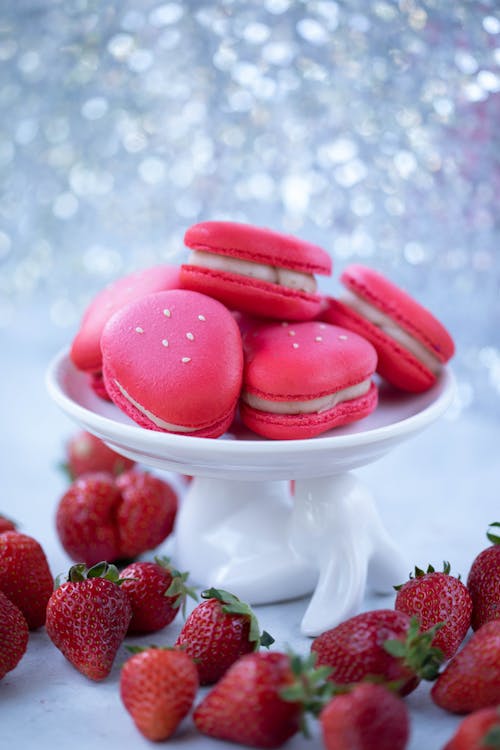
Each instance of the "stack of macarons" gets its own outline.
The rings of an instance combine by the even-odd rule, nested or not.
[[[191,255],[180,267],[163,265],[125,276],[98,294],[87,308],[69,353],[75,366],[89,375],[96,394],[110,399],[137,423],[145,428],[188,436],[217,438],[229,429],[238,411],[243,424],[261,437],[284,440],[310,438],[367,416],[377,407],[378,395],[375,372],[399,389],[417,393],[431,387],[455,350],[450,335],[431,313],[378,272],[356,264],[346,268],[340,278],[349,293],[337,299],[320,294],[315,276],[332,274],[332,260],[325,250],[301,239],[270,230],[234,222],[206,221],[188,228],[184,239]]]

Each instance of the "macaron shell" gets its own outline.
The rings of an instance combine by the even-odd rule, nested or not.
[[[253,396],[276,402],[305,401],[323,397],[368,380],[374,372],[377,360],[375,350],[369,342],[346,329],[314,321],[294,324],[265,324],[244,336],[245,363],[243,389]],[[333,428],[365,417],[375,409],[378,399],[378,391],[373,381],[367,393],[320,412],[293,414],[278,414],[261,410],[240,399],[240,415],[244,424],[258,434],[271,439],[299,439],[313,437]]]
[[[101,368],[102,360],[100,340],[105,324],[114,313],[125,305],[148,294],[164,290],[180,288],[180,267],[162,264],[135,272],[119,278],[96,295],[84,313],[80,327],[72,343],[70,354],[71,360],[78,369],[89,372],[98,372]]]
[[[378,389],[373,381],[369,390],[365,395],[349,401],[342,402],[328,411],[312,414],[283,415],[270,413],[257,410],[243,403],[240,404],[240,416],[244,424],[255,433],[267,438],[278,440],[305,439],[317,436],[331,429],[357,421],[367,416],[376,408],[378,401]]]
[[[111,400],[126,414],[136,423],[143,428],[160,432],[169,432],[156,424],[146,417],[143,413],[127,400],[113,382],[112,376],[109,376],[108,389]],[[219,420],[203,428],[197,428],[193,426],[193,429],[188,432],[178,433],[186,436],[194,436],[202,438],[217,438],[224,434],[229,428],[234,419],[236,406],[234,403],[225,415]]]
[[[381,329],[370,322],[348,306],[338,300],[331,298],[327,309],[321,315],[322,319],[332,324],[342,326],[364,337],[373,344],[377,352],[378,359],[377,370],[380,376],[399,389],[416,393],[423,392],[433,386],[437,380],[437,375],[428,368],[408,350]]]
[[[393,319],[396,323],[430,350],[442,363],[446,363],[454,354],[455,349],[453,340],[446,329],[429,310],[419,303],[406,292],[374,269],[358,264],[352,264],[345,268],[340,277],[340,281],[349,289]]]
[[[365,339],[341,327],[318,321],[264,324],[244,337],[245,364],[244,369],[243,388],[260,397],[279,401],[300,400],[318,398],[357,384],[371,377],[376,368],[377,356],[374,347]]]
[[[88,378],[90,386],[96,395],[103,400],[108,401],[112,401],[106,389],[103,378],[102,369],[97,372],[88,373]]]
[[[206,221],[192,226],[186,231],[184,240],[187,247],[197,250],[230,256],[278,267],[287,268],[311,274],[330,274],[332,270],[332,260],[328,253],[322,248],[299,238],[268,229],[236,222]]]
[[[317,295],[248,277],[241,275],[194,265],[182,264],[180,275],[181,287],[206,294],[223,303],[229,308],[265,318],[298,320],[310,320],[318,315],[322,306],[322,296]]]
[[[172,425],[180,425],[199,436],[212,437],[221,435],[229,425],[234,415],[241,386],[243,359],[241,336],[237,323],[229,311],[217,301],[200,293],[184,290],[172,290],[143,297],[119,311],[106,324],[101,341],[103,356],[103,375],[108,392],[115,403],[140,424],[151,429],[171,431],[156,424],[130,401],[135,401],[143,410]],[[129,397],[125,397],[121,389],[125,390]]]

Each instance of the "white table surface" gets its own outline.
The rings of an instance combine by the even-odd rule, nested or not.
[[[355,472],[375,491],[382,519],[408,559],[408,570],[450,560],[453,571],[465,578],[474,556],[486,545],[485,531],[489,523],[500,518],[498,491],[500,485],[499,424],[471,410],[454,419],[453,406],[445,417],[412,440],[399,446],[381,460]],[[50,357],[66,342],[43,337],[39,326],[24,324],[2,332],[3,339],[0,450],[0,511],[16,519],[22,531],[37,538],[45,550],[54,576],[68,569],[71,562],[60,546],[54,527],[55,508],[68,483],[57,465],[62,460],[64,441],[77,430],[45,394],[44,373]],[[111,676],[99,683],[91,682],[77,672],[52,645],[43,628],[31,634],[28,649],[19,666],[0,681],[0,747],[52,749],[55,743],[70,743],[72,750],[112,750],[125,747],[130,750],[152,746],[139,735],[121,704],[118,687],[120,666],[127,654],[120,649]],[[428,684],[422,684],[407,700],[413,728],[408,750],[441,750],[460,719],[444,712],[431,703]],[[301,635],[298,627],[308,601],[302,600],[255,608],[261,625],[277,639],[274,648],[290,647],[303,653],[308,652],[311,640]],[[168,746],[191,749],[229,747],[198,734],[188,717]],[[181,625],[180,618],[160,633],[133,642],[172,644]],[[317,725],[313,727],[312,740],[296,736],[286,745],[292,750],[321,748]],[[395,595],[374,596],[367,592],[363,609],[392,606]],[[182,483],[177,476],[171,478],[181,489]]]

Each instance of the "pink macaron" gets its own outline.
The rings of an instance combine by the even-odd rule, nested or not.
[[[217,437],[223,434],[231,424],[237,405],[242,380],[243,358],[241,335],[234,317],[221,303],[203,294],[186,290],[171,290],[145,296],[131,303],[117,312],[107,323],[102,334],[103,375],[106,388],[115,404],[140,425],[152,430],[199,437]]]
[[[375,349],[367,340],[343,328],[318,321],[291,323],[266,323],[248,333],[244,339],[245,363],[240,408],[241,419],[246,426],[259,435],[273,439],[299,439],[312,437],[367,416],[375,409],[378,399],[377,387],[371,378],[375,370],[377,359]]]
[[[332,261],[327,252],[319,247],[303,240],[267,229],[236,222],[208,221],[191,226],[185,233],[185,244],[192,251],[186,263],[181,266],[181,282],[184,287],[205,293],[217,299],[230,308],[266,318],[298,320],[308,320],[316,316],[321,309],[322,297],[318,294],[315,274],[331,275]]]
[[[377,372],[389,382],[400,389],[411,392],[423,392],[435,384],[444,365],[454,354],[454,342],[445,327],[433,316],[431,312],[380,273],[364,265],[352,264],[343,271],[339,279],[347,290],[339,299],[328,299],[328,309],[321,314],[322,320],[347,328],[363,336],[371,342],[377,351],[378,359]]]
[[[179,280],[180,268],[175,266],[163,264],[138,271],[121,277],[100,291],[93,299],[84,313],[80,327],[71,345],[70,356],[73,363],[78,369],[96,375],[92,381],[94,389],[98,393],[105,394],[100,377],[102,361],[100,342],[102,332],[106,323],[113,314],[127,304],[148,294],[164,290],[179,288],[180,284]]]

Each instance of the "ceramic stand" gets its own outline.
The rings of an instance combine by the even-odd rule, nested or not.
[[[408,563],[404,562],[382,525],[370,493],[350,472],[332,476],[296,481],[293,494],[289,482],[241,481],[199,477],[194,479],[181,505],[176,525],[176,561],[183,570],[189,570],[191,578],[202,585],[211,585],[231,591],[250,604],[276,602],[313,593],[301,624],[301,632],[313,636],[332,627],[359,610],[364,594],[367,581],[381,591],[388,591],[394,583],[403,580],[408,571]]]

